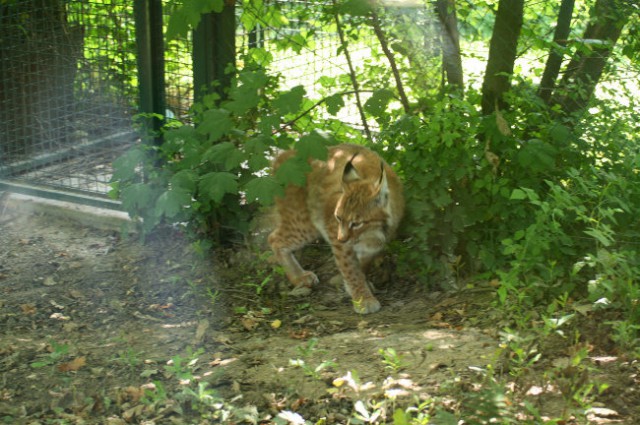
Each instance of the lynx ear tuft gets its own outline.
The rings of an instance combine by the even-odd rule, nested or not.
[[[379,180],[377,183],[377,195],[375,201],[377,205],[385,206],[387,204],[389,196],[389,190],[387,178],[386,173],[384,167],[384,163],[381,163],[381,175]]]
[[[353,165],[352,162],[355,157],[358,154],[355,154],[346,164],[343,173],[342,179],[343,183],[350,183],[357,180],[360,180],[361,178],[357,171]]]

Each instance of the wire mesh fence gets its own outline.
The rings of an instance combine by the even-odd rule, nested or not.
[[[87,0],[76,2],[61,0],[14,0],[0,3],[0,184],[22,184],[106,197],[112,172],[110,163],[137,139],[132,119],[138,111],[139,80],[134,5],[133,0]],[[272,0],[269,7],[277,7],[287,23],[274,28],[264,23],[258,10],[253,18],[258,22],[255,28],[246,33],[239,18],[235,42],[240,57],[251,48],[259,48],[271,56],[270,69],[281,74],[284,89],[302,85],[311,99],[320,99],[336,88],[330,78],[341,79],[345,85],[350,71],[335,22],[318,20],[319,16],[327,16],[326,9],[332,2],[308,0],[287,1]],[[194,62],[192,36],[165,43],[164,50],[166,116],[184,121],[190,121],[190,110],[194,97]],[[371,28],[363,28],[357,39],[349,40],[348,47],[353,66],[358,67],[377,59],[371,59],[371,47],[377,43]],[[345,105],[340,112],[340,119],[355,126],[362,125],[354,100],[345,94]],[[180,1],[163,1],[165,27]],[[407,13],[415,15],[416,11],[404,9],[388,14],[389,19],[402,19]],[[235,9],[238,18],[253,12],[239,7]],[[252,2],[242,2],[248,8]],[[428,38],[422,33],[422,42]]]
[[[100,194],[106,193],[110,177],[109,164],[123,145],[132,141],[131,116],[135,109],[135,45],[132,36],[135,27],[129,2],[122,0],[71,2],[59,0],[17,0],[0,5],[0,152],[0,177],[16,182]]]

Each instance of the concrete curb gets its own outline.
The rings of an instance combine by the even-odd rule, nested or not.
[[[8,192],[0,192],[0,225],[4,222],[7,216],[14,214],[25,215],[43,215],[61,219],[74,221],[82,225],[98,229],[130,234],[138,233],[138,225],[125,212],[76,204],[67,202]]]

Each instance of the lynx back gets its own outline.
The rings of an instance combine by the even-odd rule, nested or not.
[[[366,278],[367,267],[375,257],[380,254],[389,240],[393,237],[403,215],[404,205],[401,182],[393,170],[374,152],[361,146],[350,144],[343,144],[329,148],[327,161],[312,160],[312,169],[307,176],[306,187],[288,186],[283,197],[276,200],[276,209],[279,219],[279,224],[269,237],[269,242],[277,260],[283,267],[296,292],[305,293],[318,282],[317,275],[301,267],[293,253],[308,243],[322,237],[331,247],[346,290],[352,298],[356,312],[365,314],[378,311],[382,306],[372,293]],[[287,150],[276,159],[275,168],[295,152]]]

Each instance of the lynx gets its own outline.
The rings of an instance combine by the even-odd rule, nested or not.
[[[302,268],[292,252],[321,237],[330,245],[347,292],[352,298],[355,311],[364,314],[377,312],[381,307],[368,285],[365,272],[373,259],[379,255],[388,241],[393,237],[403,215],[404,205],[401,182],[392,169],[374,152],[361,146],[350,144],[343,144],[329,148],[327,161],[312,160],[305,187],[287,186],[284,196],[276,200],[276,210],[279,217],[278,227],[270,234],[268,240],[277,260],[283,267],[288,278],[294,286],[294,292],[305,293],[320,280],[315,274]],[[293,150],[281,154],[274,163],[274,169],[295,154]]]

